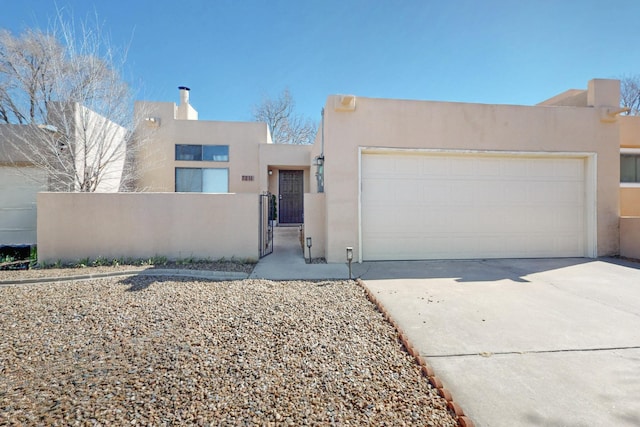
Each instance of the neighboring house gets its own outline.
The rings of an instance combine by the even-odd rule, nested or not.
[[[140,253],[178,256],[196,251],[198,256],[258,256],[259,236],[258,194],[271,193],[277,195],[278,225],[303,225],[305,236],[313,239],[314,256],[325,256],[328,262],[345,262],[345,247],[352,247],[356,260],[388,260],[607,256],[620,253],[619,219],[621,202],[626,213],[628,198],[621,187],[620,146],[639,148],[640,123],[632,117],[619,117],[620,87],[618,80],[590,80],[587,90],[571,90],[534,106],[493,105],[367,98],[332,94],[328,98],[314,146],[274,145],[264,123],[200,121],[189,103],[189,89],[180,87],[180,103],[137,102],[136,114],[144,114],[145,124],[136,137],[147,142],[137,164],[142,175],[137,185],[149,192],[136,198],[88,198],[81,203],[98,209],[105,223],[124,209],[137,222],[121,234],[140,234],[118,248],[104,245],[95,249],[96,254]],[[123,229],[123,219],[88,236],[81,252],[51,244],[50,253],[85,257],[96,241],[121,242],[111,237]],[[57,242],[67,230],[52,218],[45,241]],[[627,156],[640,153],[623,151],[623,180],[633,172]],[[151,206],[146,222],[137,220],[146,202]],[[59,206],[54,198],[46,198],[47,207]],[[68,198],[63,205],[77,207],[76,199]],[[177,198],[159,193],[192,193]],[[147,223],[159,224],[160,229],[147,229]],[[634,164],[634,179],[638,180],[638,164]]]
[[[74,172],[87,171],[93,168],[102,168],[101,179],[95,186],[96,192],[117,192],[120,188],[125,159],[125,145],[126,129],[106,119],[100,115],[78,104],[63,105],[55,103],[50,106],[49,125],[29,125],[7,124],[0,125],[0,245],[35,245],[37,240],[36,225],[37,220],[36,207],[36,194],[42,191],[79,191],[78,184],[70,179]],[[74,149],[75,164],[70,166],[71,173],[57,173],[55,167],[45,170],[37,166],[34,158],[45,154],[47,150],[39,150],[35,142],[40,140],[40,133],[56,134],[64,129],[65,133],[71,135],[70,141],[92,141],[87,143],[68,143],[68,147],[61,145],[59,149]],[[18,145],[23,146],[21,150],[15,149]],[[59,118],[65,116],[65,121]],[[30,149],[30,142],[34,148]]]
[[[620,118],[620,145],[621,155],[620,176],[621,180],[620,199],[620,216],[640,216],[640,116],[624,116]]]
[[[37,242],[36,223],[36,192],[49,190],[48,181],[46,173],[35,167],[20,153],[13,149],[13,145],[10,140],[16,138],[17,133],[26,131],[24,125],[0,125],[0,245],[31,245]]]

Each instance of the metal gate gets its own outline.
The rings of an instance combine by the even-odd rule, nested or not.
[[[273,231],[270,212],[272,212],[273,206],[272,194],[267,192],[259,195],[259,207],[260,211],[259,220],[259,257],[261,258],[273,252]]]

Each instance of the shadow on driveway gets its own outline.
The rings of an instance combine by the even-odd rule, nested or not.
[[[366,262],[353,264],[353,276],[365,280],[404,279],[423,279],[452,278],[459,282],[476,282],[506,280],[524,283],[530,282],[525,277],[530,274],[559,269],[592,262],[595,259],[581,258],[566,258],[546,259],[495,259],[461,260],[404,261],[392,261]],[[621,265],[639,270],[640,264],[615,258],[600,258],[599,261]]]

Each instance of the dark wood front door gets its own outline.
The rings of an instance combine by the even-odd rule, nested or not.
[[[281,170],[279,173],[279,215],[278,222],[281,224],[299,224],[303,223],[303,171],[287,170]]]

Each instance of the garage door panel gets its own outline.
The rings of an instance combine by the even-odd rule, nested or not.
[[[420,187],[420,193],[417,193],[419,200],[423,203],[437,204],[441,204],[445,203],[450,199],[451,189],[448,183],[441,185],[435,185],[424,182]]]
[[[578,158],[536,158],[489,155],[414,155],[362,155],[362,249],[364,259],[427,259],[450,258],[583,256],[586,248],[585,160]],[[397,169],[401,164],[404,169],[401,175]]]
[[[450,169],[448,159],[446,159],[435,157],[423,157],[421,160],[421,175],[425,177],[445,177],[449,175]]]
[[[46,191],[46,175],[43,171],[30,167],[23,168],[21,172],[12,167],[0,167],[0,244],[9,245],[35,244],[37,239],[36,232],[37,217],[36,212],[36,201],[37,191]]]

